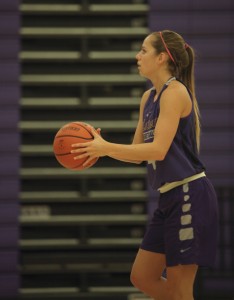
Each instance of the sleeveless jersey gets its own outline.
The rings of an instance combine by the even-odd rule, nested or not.
[[[148,161],[147,165],[149,181],[153,189],[157,189],[166,183],[183,180],[184,179],[199,173],[206,169],[198,157],[198,153],[196,143],[194,108],[191,112],[188,116],[180,119],[176,134],[168,151],[163,161]],[[144,142],[147,143],[154,141],[154,131],[160,111],[160,99],[163,92],[171,81],[176,78],[171,78],[163,87],[156,101],[153,101],[157,91],[153,88],[145,105],[143,117],[143,128]],[[192,97],[190,91],[187,89],[190,95],[192,102]]]

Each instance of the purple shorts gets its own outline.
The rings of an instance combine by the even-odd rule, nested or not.
[[[166,255],[166,263],[168,267],[182,264],[196,264],[200,266],[205,266],[210,267],[214,266],[216,254],[218,235],[218,207],[216,194],[212,185],[206,177],[201,178],[175,188],[165,193],[160,194],[159,205],[155,212],[147,230],[140,248],[151,252],[162,253]]]

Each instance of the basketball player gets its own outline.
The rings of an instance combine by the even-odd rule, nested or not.
[[[199,157],[200,133],[199,111],[194,88],[194,52],[191,46],[185,43],[184,39],[178,34],[172,31],[166,30],[160,32],[155,32],[146,37],[140,51],[136,56],[140,75],[152,81],[153,87],[144,93],[140,105],[140,115],[132,145],[115,144],[106,141],[92,129],[94,141],[81,144],[75,144],[73,152],[78,154],[78,158],[89,157],[86,164],[95,157],[108,156],[120,160],[137,163],[147,161],[149,181],[154,189],[160,192],[159,206],[156,210],[147,230],[133,266],[131,274],[131,281],[137,288],[154,299],[159,300],[193,300],[193,286],[198,266],[214,266],[218,227],[218,214],[216,194],[212,185],[204,173],[205,168]],[[162,279],[161,274],[166,267],[167,279]],[[83,155],[78,153],[86,151]]]

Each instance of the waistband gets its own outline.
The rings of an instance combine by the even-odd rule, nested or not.
[[[205,172],[200,172],[202,173],[196,174],[194,175],[186,178],[180,181],[170,182],[172,183],[166,183],[157,190],[161,193],[164,193],[174,188],[187,183],[206,176]]]

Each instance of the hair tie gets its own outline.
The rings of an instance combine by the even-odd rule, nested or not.
[[[185,50],[186,50],[190,47],[189,46],[186,42],[184,45]]]
[[[170,58],[173,62],[176,66],[176,63],[171,53],[168,48],[162,35],[162,32],[159,32],[161,39],[166,50]]]

